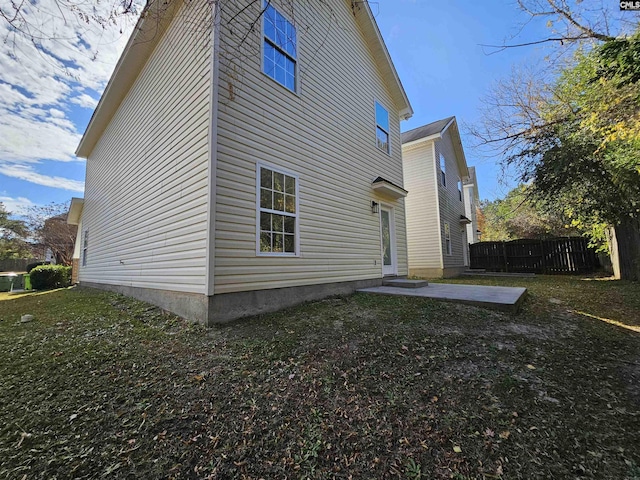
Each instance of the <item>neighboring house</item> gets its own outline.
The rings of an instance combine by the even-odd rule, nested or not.
[[[150,302],[188,318],[207,323],[220,322],[381,283],[384,275],[408,275],[400,123],[413,113],[367,2],[332,0],[320,2],[210,2],[198,0],[192,2],[153,2],[135,29],[79,145],[77,155],[87,159],[86,186],[76,250],[80,284],[118,291]]]
[[[71,283],[75,284],[79,282],[79,272],[80,262],[84,260],[86,264],[86,246],[83,248],[82,242],[88,240],[87,236],[83,234],[82,221],[82,216],[84,201],[82,198],[72,197],[67,218],[67,223],[78,226],[77,231],[72,259],[72,274]]]
[[[480,241],[481,232],[479,229],[477,210],[480,206],[479,194],[475,166],[469,166],[468,169],[469,174],[466,180],[463,181],[464,192],[465,215],[470,221],[466,226],[468,243],[472,244]]]
[[[458,275],[469,266],[469,254],[466,225],[470,222],[465,213],[464,191],[463,184],[469,174],[457,124],[455,117],[449,117],[409,131],[402,134],[402,144],[405,187],[410,193],[405,202],[407,211],[407,230],[409,271],[410,275],[429,277],[449,277]]]

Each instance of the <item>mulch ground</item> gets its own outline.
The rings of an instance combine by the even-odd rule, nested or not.
[[[325,300],[211,329],[193,325],[146,304],[119,295],[86,289],[67,289],[0,300],[0,479],[129,478],[291,479],[368,478],[437,479],[640,479],[640,285],[573,277],[537,277],[533,279],[463,279],[467,283],[518,285],[530,289],[522,311],[517,316],[423,299],[360,295]],[[20,314],[34,314],[34,321],[20,324]]]

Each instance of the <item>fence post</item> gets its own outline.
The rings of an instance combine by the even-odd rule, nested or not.
[[[505,272],[508,273],[509,269],[508,268],[508,259],[507,255],[506,242],[503,241],[502,245],[503,249],[503,255],[505,268]]]
[[[542,273],[545,274],[547,273],[547,261],[545,253],[544,243],[544,239],[540,239],[541,255],[542,261],[541,263]]]

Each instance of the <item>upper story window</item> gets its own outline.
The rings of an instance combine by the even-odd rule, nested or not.
[[[441,153],[439,158],[440,162],[441,184],[446,187],[446,163],[445,158]]]
[[[459,200],[462,201],[463,199],[463,186],[462,181],[459,177],[458,182],[458,186]]]
[[[298,215],[297,210],[298,182],[296,176],[258,165],[259,191],[258,226],[258,253],[262,255],[278,255],[295,256],[297,252]]]
[[[284,86],[292,91],[296,92],[297,54],[297,40],[295,27],[266,0],[265,1],[264,24],[264,47],[263,72]]]
[[[388,112],[381,104],[376,101],[375,103],[376,115],[376,137],[377,147],[388,154],[390,153],[389,132],[389,116]]]

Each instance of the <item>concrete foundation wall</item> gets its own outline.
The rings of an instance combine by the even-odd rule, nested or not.
[[[208,296],[201,294],[135,287],[116,285],[98,283],[82,281],[79,286],[101,289],[118,293],[135,298],[142,301],[150,303],[189,320],[204,324],[207,324],[208,312],[207,313]]]
[[[459,267],[435,268],[409,268],[409,274],[411,277],[432,278],[451,278],[456,277],[460,275],[469,268],[465,266],[458,266]]]
[[[383,283],[381,278],[373,279],[303,286],[222,294],[215,295],[209,298],[209,324],[224,323],[244,317],[275,311],[309,301],[321,299],[333,295],[345,295],[353,293],[358,289],[379,286]]]
[[[447,267],[444,269],[442,277],[445,278],[451,278],[459,276],[469,268],[468,266]]]
[[[189,320],[208,325],[228,322],[245,317],[275,311],[309,301],[321,299],[333,295],[345,295],[353,293],[358,289],[379,286],[383,283],[381,278],[373,279],[263,290],[220,294],[208,297],[200,294],[115,285],[87,282],[81,282],[81,287],[95,288],[120,293],[158,306]]]

